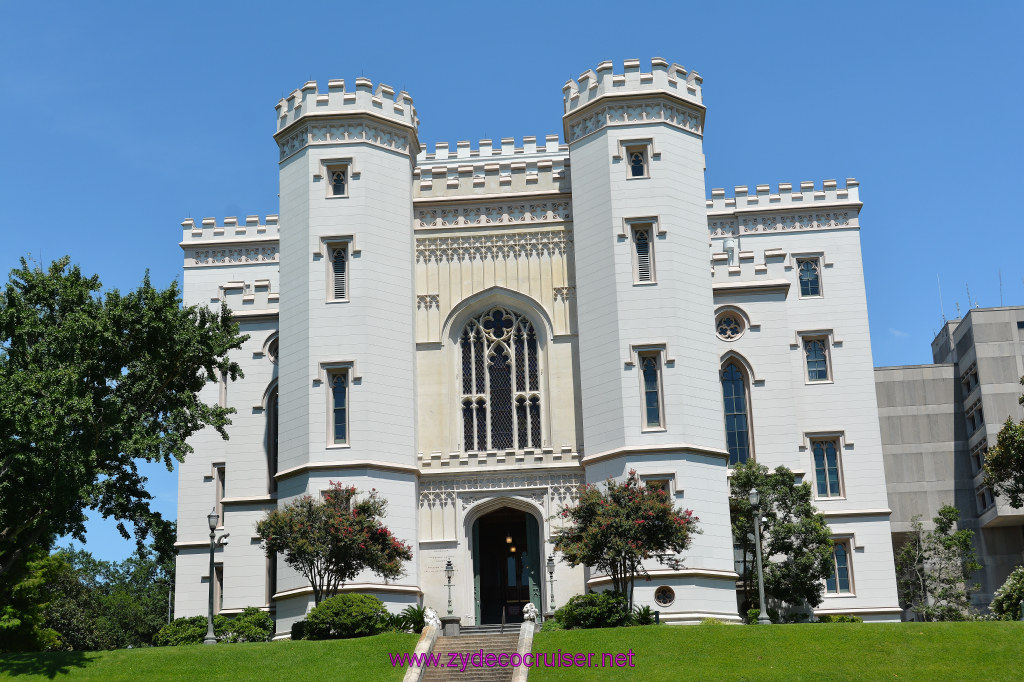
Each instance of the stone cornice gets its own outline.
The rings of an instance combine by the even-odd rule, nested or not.
[[[740,576],[734,571],[714,569],[684,569],[675,570],[667,569],[661,570],[657,569],[648,571],[648,577],[653,581],[658,579],[696,577],[722,579],[734,581],[738,580]],[[587,586],[606,584],[612,582],[611,576],[599,575],[591,578],[587,582]],[[643,579],[643,576],[638,575],[637,579]]]
[[[281,480],[305,473],[318,471],[360,468],[366,468],[418,475],[419,469],[414,465],[407,465],[376,460],[343,460],[341,461],[317,461],[304,464],[281,471],[275,475],[275,480]]]
[[[420,587],[416,585],[396,585],[380,583],[349,583],[339,588],[338,593],[359,592],[381,592],[422,595],[423,593]],[[312,595],[314,590],[308,586],[278,592],[273,595],[273,599],[277,600]]]
[[[787,292],[791,285],[790,281],[782,279],[783,280],[762,280],[731,282],[713,283],[713,295],[724,295],[755,292],[760,293],[765,293],[776,291],[784,293]]]
[[[568,198],[546,200],[541,198],[520,202],[516,201],[477,203],[471,205],[414,207],[413,229],[495,225],[520,225],[572,221],[571,202]]]
[[[584,455],[582,462],[584,467],[595,462],[612,458],[633,455],[641,455],[676,454],[682,451],[707,456],[722,458],[728,460],[729,452],[725,450],[684,443],[671,443],[673,444],[637,446],[625,446],[589,455]]]
[[[646,92],[619,96],[606,95],[580,109],[565,115],[563,122],[565,140],[571,145],[607,127],[647,124],[664,124],[698,136],[703,134],[705,108],[701,105],[676,98],[669,92],[660,93]]]
[[[378,118],[367,112],[353,112],[349,114],[333,113],[315,117],[304,116],[291,126],[275,134],[281,162],[309,146],[351,144],[366,144],[391,151],[409,155],[411,161],[418,145],[414,131],[400,126],[390,119]]]

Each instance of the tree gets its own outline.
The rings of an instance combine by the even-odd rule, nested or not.
[[[43,270],[22,259],[20,269],[13,270],[0,297],[0,577],[24,563],[29,547],[50,547],[57,536],[69,534],[84,542],[85,509],[116,519],[122,536],[130,537],[124,523],[132,523],[140,545],[159,516],[150,509],[145,477],[138,472],[136,461],[162,462],[169,468],[192,451],[185,439],[210,425],[226,439],[231,409],[203,403],[197,396],[206,383],[224,377],[234,380],[242,374],[237,364],[228,360],[228,352],[245,341],[224,305],[218,312],[199,306],[182,307],[176,282],[163,291],[152,287],[147,273],[140,288],[123,295],[116,289],[102,294],[98,276],[86,277],[64,257]]]
[[[811,486],[807,483],[796,484],[793,471],[781,465],[771,473],[767,467],[749,460],[736,466],[731,477],[730,507],[734,542],[739,546],[742,553],[742,578],[746,604],[756,607],[759,601],[755,559],[754,511],[749,499],[749,491],[755,487],[760,494],[761,536],[765,597],[782,608],[799,609],[818,606],[822,602],[825,582],[834,569],[832,536],[824,517],[813,505]]]
[[[554,548],[569,566],[583,565],[592,567],[611,576],[613,590],[627,596],[630,610],[633,605],[633,585],[637,576],[649,576],[643,561],[653,559],[674,569],[682,568],[683,561],[679,554],[689,548],[693,535],[701,532],[691,510],[677,510],[665,490],[645,485],[638,477],[632,469],[623,483],[608,478],[603,488],[593,485],[582,485],[576,505],[565,505],[558,514],[567,522],[553,533]]]
[[[1024,509],[1024,420],[1016,424],[1012,417],[1008,417],[997,437],[997,445],[985,453],[986,484],[997,494],[1004,494],[1009,500],[1012,507]],[[1024,406],[1024,396],[1020,396],[1019,401]],[[1019,381],[1024,386],[1024,376]]]
[[[315,605],[337,592],[340,587],[364,570],[369,570],[389,581],[404,575],[403,562],[412,560],[411,546],[395,538],[380,520],[386,515],[387,502],[374,490],[359,499],[356,488],[331,481],[331,487],[322,500],[316,500],[309,496],[301,496],[277,509],[269,511],[256,527],[257,535],[262,538],[264,551],[272,559],[277,552],[285,554],[285,562],[308,579],[313,590]]]
[[[1021,620],[1021,603],[1024,599],[1024,566],[1018,566],[1010,574],[1000,588],[994,593],[994,597],[990,605],[990,611],[1004,620]]]
[[[933,519],[935,527],[933,531],[925,531],[919,515],[912,517],[912,535],[898,550],[896,556],[897,585],[901,607],[911,609],[925,621],[958,621],[967,619],[971,615],[970,594],[980,586],[969,582],[973,574],[983,567],[977,559],[972,540],[974,534],[970,529],[952,530],[959,519],[959,510],[951,505],[943,505]]]

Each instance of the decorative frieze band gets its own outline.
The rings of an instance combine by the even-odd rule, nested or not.
[[[775,215],[753,214],[743,215],[722,219],[709,220],[709,230],[712,237],[732,236],[750,233],[769,232],[777,232],[847,227],[851,225],[849,211],[820,213]]]
[[[253,263],[277,262],[279,258],[278,245],[270,246],[227,248],[212,248],[186,249],[185,258],[185,266],[207,266],[230,265]]]
[[[574,286],[567,286],[563,287],[553,287],[553,295],[554,301],[567,301],[575,298],[576,291]]]
[[[680,129],[700,135],[702,134],[703,117],[692,111],[680,106],[674,106],[663,101],[649,101],[633,102],[625,104],[609,104],[575,122],[570,125],[568,142],[570,143],[606,127],[655,122],[664,123]]]
[[[433,507],[454,504],[456,497],[461,500],[464,509],[475,503],[492,498],[505,491],[534,500],[538,505],[543,505],[545,496],[549,496],[552,503],[561,505],[575,501],[584,482],[581,474],[540,474],[518,473],[520,474],[471,476],[440,479],[422,478],[420,482],[420,507]]]
[[[548,202],[505,204],[491,204],[463,207],[442,207],[417,210],[413,228],[440,227],[450,227],[495,224],[521,224],[572,221],[570,201],[553,201]]]
[[[572,248],[572,232],[558,230],[553,231],[447,237],[420,238],[416,240],[416,262],[447,261],[458,261],[482,259],[507,259],[535,255],[562,255]]]
[[[428,294],[426,295],[417,295],[417,308],[429,310],[433,308],[438,308],[439,304],[439,294]]]
[[[410,134],[398,128],[364,122],[326,122],[302,126],[290,135],[279,140],[280,159],[283,159],[309,145],[351,143],[364,143],[390,150],[408,153],[410,148]]]

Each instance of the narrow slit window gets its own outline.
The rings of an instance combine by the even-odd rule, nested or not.
[[[662,419],[660,369],[657,355],[652,354],[641,356],[640,360],[643,384],[645,424],[645,428],[661,428],[663,424]]]
[[[332,298],[336,300],[343,300],[348,298],[347,283],[347,250],[344,248],[336,248],[332,250]]]
[[[343,374],[336,374],[331,377],[332,402],[333,440],[335,444],[347,444],[347,377]]]
[[[729,364],[722,370],[721,377],[725,414],[725,423],[730,467],[746,462],[750,456],[750,432],[747,385],[744,374],[734,362]]]
[[[651,237],[651,230],[649,226],[633,228],[633,236],[636,268],[635,277],[636,282],[654,282]]]
[[[224,527],[224,521],[223,499],[226,495],[226,468],[223,464],[215,467],[214,473],[215,483],[215,510],[218,516],[218,527]]]

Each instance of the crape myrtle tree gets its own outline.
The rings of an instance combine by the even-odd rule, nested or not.
[[[925,531],[919,515],[912,517],[912,532],[906,542],[897,550],[895,558],[899,599],[902,607],[912,609],[923,621],[960,621],[969,619],[972,614],[970,594],[981,587],[970,579],[983,566],[978,562],[973,543],[973,531],[967,529],[953,530],[960,518],[960,511],[953,505],[943,505],[933,520],[935,530]]]
[[[50,547],[57,536],[70,535],[84,542],[85,509],[116,519],[122,536],[130,537],[125,524],[131,523],[141,544],[159,516],[150,509],[145,477],[139,474],[136,461],[163,462],[169,470],[192,450],[185,439],[210,425],[226,439],[231,409],[203,403],[198,394],[208,381],[242,376],[238,365],[227,358],[244,340],[226,307],[216,311],[202,306],[183,307],[177,282],[162,290],[152,287],[147,273],[140,287],[124,294],[115,289],[102,293],[98,276],[87,277],[64,256],[44,269],[22,259],[0,294],[0,576],[24,568],[30,547]]]
[[[364,570],[369,570],[389,581],[404,575],[403,562],[413,559],[410,545],[395,538],[389,529],[383,525],[387,503],[374,488],[367,494],[360,494],[355,487],[333,482],[321,501],[305,494],[270,512],[256,526],[257,535],[263,540],[263,547],[269,558],[283,552],[286,563],[307,578],[313,590],[315,605],[337,592],[340,587]]]
[[[985,453],[986,482],[995,493],[1005,495],[1013,508],[1024,508],[1024,420],[1016,422],[1009,416],[998,434],[996,446]],[[1024,395],[1018,401],[1024,406]],[[1024,376],[1019,381],[1024,386]]]
[[[733,538],[742,555],[742,578],[746,603],[754,607],[759,603],[755,558],[754,511],[749,501],[749,491],[755,487],[760,493],[761,536],[765,594],[766,601],[775,602],[782,609],[796,610],[817,606],[822,602],[826,578],[831,575],[834,565],[831,533],[823,515],[812,505],[812,492],[809,483],[796,484],[793,472],[784,466],[777,467],[773,472],[752,460],[736,465],[730,480],[731,490],[730,504]]]
[[[590,484],[581,487],[577,504],[564,506],[556,517],[564,520],[564,525],[553,532],[554,549],[561,554],[561,560],[571,566],[585,565],[611,576],[613,590],[627,596],[630,610],[633,605],[633,586],[637,576],[649,576],[643,561],[651,559],[675,569],[683,568],[683,560],[679,555],[691,546],[693,534],[699,534],[698,519],[690,510],[678,510],[665,490],[645,485],[632,469],[622,483],[609,478],[602,487]]]

